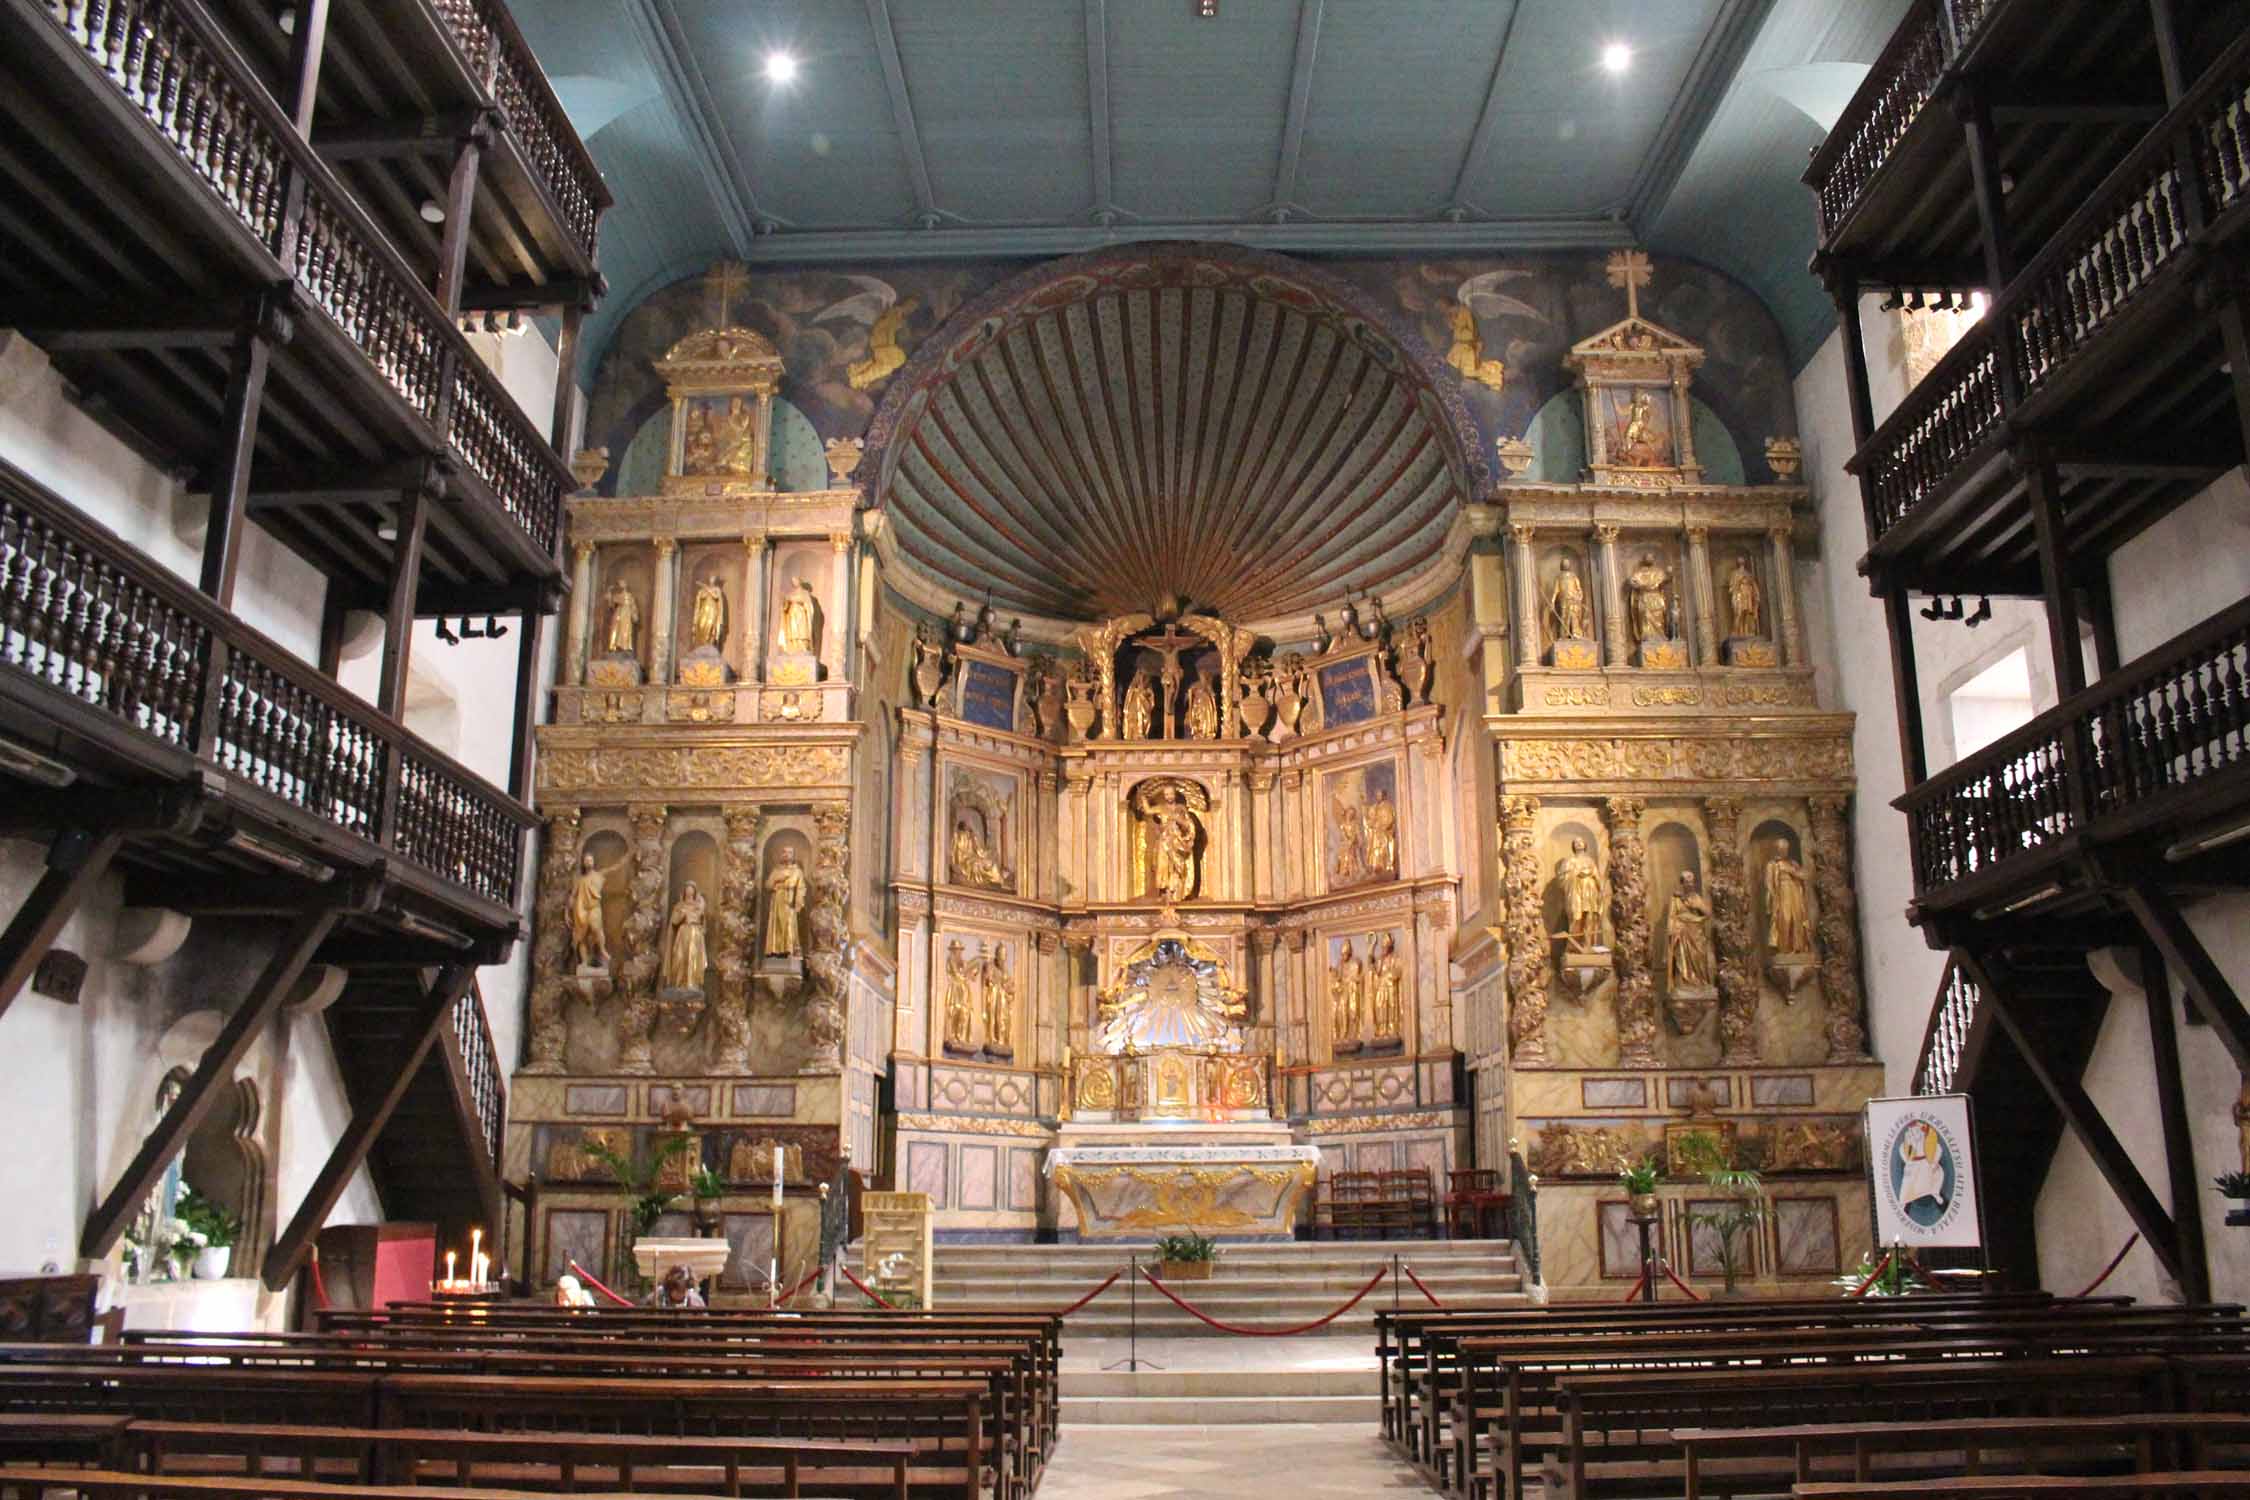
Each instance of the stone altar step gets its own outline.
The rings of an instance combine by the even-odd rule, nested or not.
[[[1287,1423],[1358,1424],[1371,1430],[1379,1420],[1379,1388],[1371,1338],[1315,1336],[1284,1341],[1143,1339],[1138,1348],[1143,1357],[1164,1368],[1108,1369],[1129,1352],[1122,1340],[1075,1338],[1065,1357],[1059,1394],[1065,1424],[1188,1426]]]

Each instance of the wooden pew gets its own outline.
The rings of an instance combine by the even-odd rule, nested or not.
[[[158,1476],[110,1470],[0,1466],[0,1496],[40,1497],[52,1490],[84,1497],[118,1497],[122,1500],[244,1500],[240,1477]],[[553,1500],[550,1494],[529,1490],[403,1486],[354,1486],[284,1479],[261,1479],[253,1492],[261,1500]],[[581,1492],[579,1500],[641,1500],[627,1492]],[[719,1500],[714,1496],[674,1495],[671,1500]]]
[[[1813,1482],[1792,1486],[1796,1500],[1958,1500],[2017,1500],[2021,1497],[2035,1497],[2039,1500],[2134,1500],[2138,1497],[2175,1494],[2225,1496],[2250,1495],[2250,1474],[2240,1470],[2170,1472],[2089,1478],[2070,1476],[1968,1476],[1901,1482]]]

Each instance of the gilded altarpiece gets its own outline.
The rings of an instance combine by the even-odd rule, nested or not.
[[[1793,484],[1746,487],[1707,484],[1692,446],[1689,387],[1703,351],[1638,314],[1648,262],[1630,252],[1611,258],[1611,281],[1626,293],[1627,317],[1570,350],[1585,410],[1590,464],[1580,483],[1504,483],[1479,519],[1492,548],[1478,564],[1489,729],[1495,745],[1507,1006],[1509,1129],[1535,1178],[1541,1275],[1556,1295],[1593,1295],[1639,1273],[1617,1169],[1675,1145],[1682,1130],[1706,1130],[1764,1176],[1770,1212],[1754,1239],[1752,1280],[1802,1289],[1828,1281],[1868,1243],[1859,1109],[1884,1083],[1866,1048],[1847,811],[1854,788],[1850,716],[1821,708],[1798,610],[1795,530],[1806,492]],[[1716,1274],[1688,1216],[1709,1191],[1682,1171],[1663,1190],[1662,1244],[1682,1277]],[[1777,439],[1767,451],[1776,473],[1794,477],[1795,444]]]
[[[849,453],[832,456],[834,489],[776,493],[768,464],[781,359],[758,332],[725,324],[723,275],[716,327],[687,336],[655,364],[673,397],[669,465],[656,494],[575,497],[568,506],[573,582],[550,722],[539,731],[537,801],[544,818],[525,1058],[511,1088],[505,1171],[533,1183],[532,1265],[549,1280],[574,1259],[604,1277],[624,1271],[626,1198],[596,1148],[645,1159],[671,1137],[690,1138],[668,1168],[682,1189],[695,1166],[720,1175],[722,1231],[737,1247],[720,1289],[759,1292],[773,1248],[791,1281],[818,1259],[821,1185],[836,1183],[853,1147],[872,1158],[874,1077],[888,1032],[889,971],[856,941],[852,867],[884,817],[855,796],[866,756],[855,688],[859,550]],[[787,1202],[777,1222],[769,1198],[778,1149]],[[691,1233],[684,1210],[660,1221],[656,1233]]]

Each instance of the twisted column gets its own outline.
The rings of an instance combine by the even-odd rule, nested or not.
[[[1609,876],[1614,934],[1613,959],[1617,983],[1616,1002],[1620,1065],[1628,1067],[1659,1067],[1655,1049],[1658,1027],[1655,987],[1650,965],[1652,934],[1647,892],[1646,851],[1640,828],[1646,800],[1635,796],[1608,797],[1603,810],[1609,833]]]
[[[1540,803],[1536,797],[1512,794],[1501,801],[1501,825],[1509,952],[1507,974],[1509,1005],[1508,1030],[1512,1060],[1519,1065],[1541,1066],[1547,1061],[1544,1031],[1551,978],[1549,944],[1540,898],[1541,873],[1534,826]]]
[[[1724,1065],[1746,1065],[1760,1062],[1761,1050],[1758,1029],[1758,986],[1744,864],[1740,844],[1741,800],[1730,797],[1713,797],[1705,800],[1706,825],[1711,839],[1709,892],[1713,909],[1719,1013],[1717,1027]]]
[[[848,803],[822,803],[813,808],[816,833],[814,864],[806,916],[805,962],[808,976],[804,1023],[809,1050],[798,1070],[800,1074],[833,1073],[842,1069],[849,983],[851,946],[848,878],[850,809]]]
[[[726,841],[718,902],[714,962],[719,978],[719,994],[712,1012],[715,1032],[713,1071],[722,1074],[749,1074],[752,1070],[749,1053],[751,973],[756,947],[755,911],[758,877],[758,844],[763,810],[754,806],[738,806],[725,809]]]
[[[1830,1063],[1869,1061],[1859,980],[1855,898],[1850,877],[1848,838],[1844,817],[1848,800],[1838,794],[1811,797],[1810,850],[1819,916],[1816,926]]]
[[[529,1000],[528,1059],[522,1071],[528,1074],[557,1074],[564,1071],[567,1034],[565,1003],[572,957],[569,906],[576,879],[582,814],[576,806],[556,807],[546,828],[535,915],[534,962]]]
[[[644,1074],[652,1071],[651,1038],[657,1012],[655,988],[661,968],[661,940],[664,927],[665,877],[663,839],[667,809],[661,804],[633,804],[627,809],[634,829],[634,868],[631,883],[632,909],[625,926],[625,943],[628,953],[621,966],[623,996],[619,1011],[619,1072]]]

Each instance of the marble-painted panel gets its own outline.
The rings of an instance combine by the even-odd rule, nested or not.
[[[1834,1275],[1840,1273],[1841,1243],[1836,1200],[1828,1197],[1807,1198],[1776,1198],[1773,1203],[1779,1272],[1784,1275]]]
[[[988,1210],[997,1206],[999,1148],[994,1146],[962,1145],[959,1149],[959,1191],[956,1206],[963,1209]]]
[[[1417,1137],[1404,1144],[1407,1167],[1423,1169],[1428,1175],[1434,1193],[1442,1197],[1448,1186],[1447,1174],[1450,1164],[1449,1140],[1445,1137]]]
[[[1638,1231],[1630,1221],[1630,1205],[1624,1200],[1595,1200],[1592,1206],[1596,1214],[1601,1276],[1606,1279],[1637,1280],[1641,1269]]]
[[[648,1093],[648,1108],[651,1115],[661,1118],[676,1100],[682,1101],[689,1114],[697,1119],[707,1118],[711,1111],[713,1091],[709,1085],[658,1085],[650,1085]]]
[[[774,1247],[774,1217],[768,1212],[725,1213],[722,1217],[722,1233],[732,1252],[720,1284],[728,1290],[745,1291],[764,1287]]]
[[[912,1141],[908,1147],[908,1191],[929,1194],[933,1210],[949,1206],[946,1194],[948,1148],[945,1143],[933,1141]]]
[[[1007,1208],[1017,1211],[1032,1211],[1037,1208],[1039,1175],[1039,1150],[1035,1148],[1011,1148],[1008,1153],[1008,1187]]]
[[[622,1084],[585,1084],[568,1086],[565,1091],[564,1113],[574,1116],[617,1116],[627,1114],[629,1106],[629,1087]]]
[[[753,1118],[764,1117],[793,1118],[796,1110],[796,1086],[788,1084],[748,1084],[734,1086],[732,1103],[734,1116]]]
[[[1724,1109],[1733,1107],[1732,1079],[1723,1075],[1708,1076],[1672,1076],[1665,1079],[1665,1100],[1667,1108],[1675,1110],[1691,1109],[1695,1103],[1695,1094],[1699,1089],[1711,1095],[1715,1107]]]
[[[1647,1079],[1638,1077],[1619,1078],[1588,1078],[1581,1080],[1581,1104],[1588,1109],[1642,1109],[1648,1106]]]
[[[1751,1102],[1754,1107],[1768,1108],[1791,1107],[1809,1107],[1815,1103],[1814,1079],[1807,1074],[1783,1074],[1779,1075],[1753,1075],[1751,1079]]]
[[[543,1275],[549,1284],[568,1271],[572,1259],[589,1271],[599,1274],[609,1269],[609,1244],[610,1216],[607,1210],[558,1208],[550,1207],[545,1214]]]

